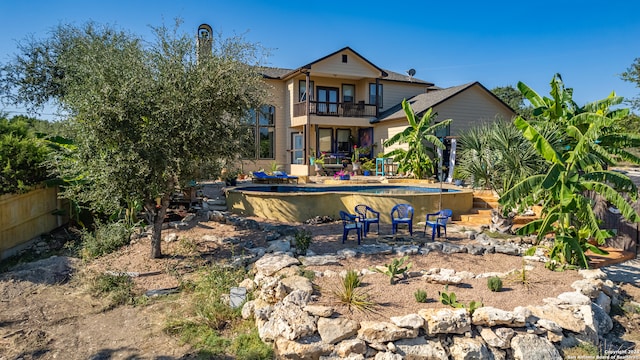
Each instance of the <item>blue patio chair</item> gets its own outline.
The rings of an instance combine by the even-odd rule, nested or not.
[[[438,212],[426,215],[426,221],[425,225],[424,234],[426,237],[426,231],[427,227],[431,227],[432,237],[432,241],[434,241],[436,233],[439,238],[441,235],[441,229],[444,229],[445,239],[447,236],[447,231],[446,226],[448,221],[452,216],[452,210],[448,209],[444,209]]]
[[[285,181],[290,183],[293,182],[298,183],[298,177],[296,176],[288,175],[286,172],[282,171],[274,171],[274,176],[283,180],[283,182]]]
[[[409,204],[398,204],[393,207],[391,212],[392,228],[392,232],[394,235],[397,231],[398,224],[407,224],[411,236],[412,234],[412,226],[414,211],[413,207]]]
[[[262,171],[254,171],[253,174],[253,182],[256,183],[278,183],[283,181],[283,178],[270,175],[269,175]]]
[[[358,221],[358,215],[350,214],[344,211],[340,211],[340,216],[342,220],[343,224],[343,232],[342,243],[344,244],[347,238],[348,234],[351,230],[356,230],[357,235],[358,245],[360,245],[363,226],[363,223]]]
[[[368,206],[363,204],[355,205],[355,212],[359,217],[360,222],[364,224],[363,233],[364,237],[366,237],[369,231],[370,225],[374,223],[377,224],[377,234],[379,235],[380,229],[379,231],[379,226],[380,212],[379,212]]]

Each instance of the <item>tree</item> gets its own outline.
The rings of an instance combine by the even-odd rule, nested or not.
[[[625,81],[631,82],[636,84],[636,87],[640,87],[640,58],[636,58],[631,66],[624,71],[621,75],[621,78]],[[629,100],[632,107],[640,110],[640,96],[635,98]]]
[[[384,142],[384,146],[390,146],[396,144],[407,144],[407,149],[401,148],[394,149],[384,156],[394,157],[394,161],[399,163],[398,172],[411,172],[415,178],[424,178],[433,175],[433,162],[431,156],[433,156],[433,151],[429,145],[430,143],[439,148],[444,149],[445,147],[441,140],[435,136],[435,132],[439,129],[444,128],[450,124],[452,120],[448,119],[441,122],[435,123],[437,114],[433,113],[431,108],[425,111],[420,121],[416,121],[416,115],[409,102],[405,99],[402,103],[402,107],[405,112],[409,125],[405,130],[395,135]]]
[[[637,198],[637,187],[626,175],[605,169],[605,165],[616,163],[612,152],[619,155],[621,149],[613,149],[615,143],[619,145],[634,143],[634,135],[616,132],[616,125],[629,111],[611,110],[610,106],[622,100],[611,94],[608,98],[587,104],[581,108],[572,101],[572,89],[565,89],[560,75],[556,74],[551,82],[551,98],[541,97],[522,82],[517,85],[535,107],[533,113],[537,121],[530,123],[520,117],[515,118],[514,124],[549,165],[548,172],[529,176],[504,193],[499,201],[503,206],[515,206],[520,203],[543,202],[543,218],[532,222],[517,231],[520,235],[537,233],[538,242],[551,232],[556,239],[549,255],[554,262],[549,264],[561,264],[588,268],[588,260],[584,252],[589,249],[596,253],[603,253],[597,245],[602,245],[607,238],[612,236],[611,232],[600,228],[600,222],[593,211],[593,203],[590,193],[597,193],[618,209],[628,221],[640,221],[640,217],[621,193],[626,193],[632,200]],[[555,127],[563,137],[561,142],[553,142],[539,130],[547,126]],[[595,239],[596,245],[589,241]]]
[[[523,94],[517,89],[509,85],[510,86],[498,87],[491,90],[491,92],[508,105],[519,115],[525,118],[530,118],[532,110],[530,106],[525,105],[525,98]]]
[[[13,61],[3,67],[0,85],[15,103],[26,103],[37,107],[50,100],[70,114],[69,125],[76,131],[75,150],[56,162],[60,175],[68,181],[64,194],[78,202],[105,212],[116,211],[129,201],[143,202],[146,221],[153,226],[151,258],[161,257],[161,228],[172,195],[176,189],[195,179],[218,177],[224,164],[234,164],[242,145],[240,140],[247,130],[240,121],[250,108],[259,108],[266,87],[256,69],[261,55],[261,49],[238,38],[215,39],[211,55],[198,58],[192,36],[178,33],[179,22],[172,32],[164,26],[155,29],[155,42],[147,43],[138,37],[110,27],[89,23],[81,27],[61,25],[54,29],[50,38],[43,40],[30,39]]]

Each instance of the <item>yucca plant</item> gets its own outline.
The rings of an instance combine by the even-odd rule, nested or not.
[[[355,270],[348,270],[344,277],[341,280],[339,288],[333,291],[334,296],[342,303],[346,305],[351,309],[354,309],[362,311],[371,311],[375,308],[376,304],[370,300],[370,296],[367,292],[360,288],[361,282],[360,276],[358,274]]]

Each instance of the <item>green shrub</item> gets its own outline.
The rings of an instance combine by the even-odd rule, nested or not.
[[[297,253],[301,255],[305,255],[312,241],[312,236],[310,231],[303,229],[296,231],[295,238],[295,246]]]
[[[499,277],[495,276],[487,278],[487,284],[489,289],[494,292],[498,292],[501,291],[503,285],[502,281]]]
[[[95,231],[92,233],[84,229],[82,234],[83,242],[83,256],[86,258],[95,258],[112,252],[129,243],[129,238],[131,233],[129,228],[127,228],[123,222],[116,222],[107,224],[96,223]]]
[[[415,300],[419,303],[426,303],[427,301],[427,294],[425,290],[419,289],[414,292],[414,294]]]

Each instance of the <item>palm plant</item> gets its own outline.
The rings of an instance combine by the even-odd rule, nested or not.
[[[434,156],[433,150],[429,145],[431,142],[436,148],[444,149],[445,147],[441,140],[435,136],[435,132],[439,129],[444,128],[450,124],[452,120],[448,119],[435,124],[437,114],[433,113],[431,108],[425,111],[422,117],[418,122],[416,119],[416,115],[409,102],[405,99],[402,103],[402,107],[406,115],[409,125],[405,130],[395,135],[383,143],[384,146],[390,146],[396,144],[407,144],[407,148],[396,148],[384,156],[393,157],[394,161],[398,163],[398,172],[412,173],[415,178],[426,178],[434,174],[432,157]]]
[[[537,234],[538,244],[547,234],[554,233],[555,240],[549,254],[554,263],[588,268],[587,250],[600,254],[605,253],[598,248],[612,233],[599,227],[600,223],[593,210],[593,201],[588,193],[595,193],[600,195],[619,210],[626,219],[633,222],[640,221],[640,217],[621,193],[627,193],[634,201],[637,196],[637,187],[626,175],[604,169],[604,165],[615,164],[616,156],[634,161],[633,156],[628,156],[622,148],[613,148],[615,143],[619,146],[635,144],[635,136],[619,132],[615,125],[626,112],[619,110],[610,111],[609,106],[618,102],[614,93],[606,99],[588,104],[581,108],[573,102],[571,89],[565,89],[560,77],[556,74],[551,83],[551,98],[543,98],[521,83],[517,85],[534,106],[535,123],[530,123],[519,117],[513,122],[550,167],[545,173],[530,176],[515,185],[503,194],[499,201],[503,206],[513,206],[525,202],[544,201],[543,217],[519,229],[518,234]],[[563,136],[560,143],[555,143],[538,128],[550,125],[557,126]],[[597,244],[589,243],[593,239]]]

